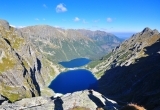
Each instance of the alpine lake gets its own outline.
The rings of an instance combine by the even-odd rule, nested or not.
[[[86,58],[76,58],[78,59],[74,59],[70,61],[59,62],[59,64],[60,64],[64,67],[70,69],[68,68],[72,69],[65,72],[60,73],[51,83],[49,86],[49,88],[51,88],[55,93],[59,93],[63,94],[70,93],[83,90],[88,89],[95,89],[93,90],[97,89],[97,80],[91,72],[85,69],[78,69],[78,67],[80,67],[84,66],[90,62],[92,60],[90,60]]]

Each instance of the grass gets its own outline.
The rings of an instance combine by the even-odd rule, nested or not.
[[[87,68],[93,68],[98,65],[98,64],[102,62],[102,60],[98,60],[96,61],[91,61],[87,66]]]
[[[1,94],[6,97],[12,102],[13,102],[20,99],[21,95],[20,97],[20,94],[11,92],[14,91],[18,89],[18,88],[7,86],[6,84],[2,83],[1,84],[1,88],[3,89],[0,89]]]
[[[7,57],[8,58],[3,57],[5,58],[2,58],[2,62],[0,64],[0,72],[3,72],[12,68],[15,66],[16,62],[15,62],[11,59]]]
[[[7,32],[2,26],[0,29],[0,33],[1,33],[3,37],[9,41],[12,47],[12,48],[17,49],[23,44],[24,40],[23,38],[18,36],[18,35],[15,34],[15,32],[14,28],[12,28],[11,26],[10,31]]]
[[[75,107],[68,109],[71,110],[91,110],[88,108],[76,106]]]

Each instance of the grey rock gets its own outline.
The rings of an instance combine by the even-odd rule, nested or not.
[[[21,35],[23,34],[18,30],[14,28],[9,28],[9,23],[3,20],[0,20],[0,68],[0,95],[4,96],[10,100],[12,102],[19,100],[26,97],[30,97],[37,96],[45,94],[50,96],[52,94],[53,96],[53,92],[52,92],[48,89],[47,88],[52,79],[59,73],[58,68],[57,70],[58,66],[54,64],[47,60],[47,58],[37,50],[33,44],[29,41],[28,40],[25,35]],[[58,72],[55,72],[56,69]],[[53,67],[57,66],[57,68]]]
[[[29,98],[23,99],[14,103],[7,103],[3,104],[0,106],[0,110],[6,110],[4,109],[11,110],[16,109],[16,110],[20,109],[31,110],[64,110],[68,110],[75,107],[82,107],[89,108],[91,110],[96,110],[97,106],[98,106],[105,109],[103,110],[117,110],[119,107],[116,102],[107,98],[102,97],[102,95],[97,92],[93,91],[93,96],[89,96],[91,95],[86,89],[85,91],[81,91],[75,92],[71,94],[65,95],[61,97],[57,98],[41,97]],[[99,106],[102,105],[104,106]]]
[[[147,28],[143,28],[145,29],[141,32],[143,33],[147,32],[151,32],[152,31],[149,27],[145,27]]]
[[[2,50],[0,48],[0,58],[2,54]]]
[[[5,20],[0,19],[0,25],[2,26],[7,30],[9,30],[9,23]]]
[[[121,44],[119,48],[116,49],[109,54],[104,57],[92,70],[92,72],[97,73],[94,75],[100,75],[99,84],[99,92],[104,95],[109,97],[114,100],[120,103],[125,104],[129,102],[131,103],[134,102],[138,104],[142,105],[146,107],[146,109],[153,110],[155,106],[160,106],[159,102],[160,88],[159,89],[160,84],[158,79],[160,78],[160,74],[159,76],[160,70],[160,57],[159,53],[160,49],[160,35],[156,30],[152,31],[151,29],[147,28],[145,28],[142,32],[135,34],[129,39]]]
[[[0,95],[0,101],[5,100],[5,98],[4,97]]]
[[[159,34],[159,31],[156,29],[154,29],[153,32],[153,34]]]

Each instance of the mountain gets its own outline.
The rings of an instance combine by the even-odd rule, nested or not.
[[[74,47],[78,54],[77,49],[83,48],[79,52],[83,52],[84,51],[89,52],[92,50],[85,50],[84,48],[91,49],[89,48],[95,49],[94,53],[96,53],[96,49],[106,50],[102,48],[104,44],[102,43],[98,45],[98,43],[108,39],[105,32],[97,31],[98,36],[100,36],[99,40],[94,36],[87,37],[80,32],[73,30],[65,30],[43,25],[27,27],[22,29],[17,29],[10,26],[8,22],[4,20],[0,20],[0,109],[4,110],[5,109],[9,110],[16,109],[29,109],[33,110],[40,109],[79,110],[96,110],[94,109],[115,110],[123,108],[117,104],[118,103],[123,105],[130,101],[141,104],[149,108],[152,108],[159,105],[159,82],[158,84],[159,76],[159,55],[160,51],[159,49],[160,43],[159,39],[160,35],[158,31],[147,28],[140,33],[134,35],[130,40],[126,41],[121,45],[117,47],[109,54],[101,59],[100,61],[92,63],[87,67],[90,69],[96,71],[96,75],[99,75],[99,92],[92,90],[86,90],[65,94],[55,93],[47,87],[50,83],[60,72],[66,70],[53,61],[59,61],[59,58],[63,58],[62,56],[52,55],[56,53],[60,51],[67,52],[66,58]],[[118,42],[116,37],[112,39],[111,41],[113,44]],[[126,57],[121,57],[127,52],[132,52],[134,55],[127,54]],[[138,107],[137,105],[132,104],[125,106],[128,107]],[[108,98],[116,100],[116,102]],[[48,54],[52,56],[50,58]],[[107,46],[110,41],[108,41]]]
[[[122,43],[123,40],[110,33],[108,33],[104,31],[96,30],[98,31],[93,31],[82,29],[78,29],[77,31],[81,33],[81,34],[90,38],[99,46],[104,49],[104,50],[106,53],[110,52],[113,48],[117,46],[121,43]]]
[[[27,36],[23,35],[20,31],[10,26],[8,22],[4,20],[0,20],[0,95],[1,99],[7,99],[12,102],[22,99],[22,98],[39,96],[45,94],[43,95],[47,95],[51,91],[47,87],[51,81],[59,72],[57,72],[59,67],[55,64],[53,64],[42,55],[28,39]]]
[[[97,40],[90,38],[92,37],[88,37],[79,30],[68,29],[66,30],[60,28],[56,28],[51,26],[45,25],[38,25],[34,26],[31,26],[20,29],[19,30],[27,35],[32,43],[50,60],[54,62],[64,61],[73,59],[81,57],[84,57],[92,59],[101,57],[102,56],[108,52],[116,46],[121,43],[121,40],[115,37],[114,35],[104,34],[102,34],[106,32],[98,31],[97,30],[98,34],[95,37],[101,36],[102,39],[97,41]],[[115,40],[115,42],[112,41]],[[107,43],[107,45],[104,44]]]
[[[108,97],[116,101],[120,104],[125,104],[130,102],[145,106],[147,109],[152,110],[157,108],[160,107],[160,103],[159,99],[160,93],[160,85],[159,81],[160,77],[160,43],[160,33],[156,30],[152,30],[149,28],[145,28],[142,32],[135,34],[129,39],[125,41],[114,49],[113,48],[112,52],[102,58],[101,60],[90,63],[87,68],[88,68],[94,72],[99,78],[99,92]]]

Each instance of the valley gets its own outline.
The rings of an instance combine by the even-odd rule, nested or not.
[[[141,32],[133,34],[130,38],[124,41],[112,34],[102,31],[93,31],[81,29],[63,29],[45,25],[30,26],[22,28],[15,28],[10,26],[8,22],[4,20],[0,20],[0,105],[0,109],[7,109],[10,107],[20,109],[29,109],[30,107],[34,109],[42,109],[46,107],[57,108],[62,105],[56,105],[55,101],[61,99],[64,103],[65,110],[76,107],[82,107],[96,109],[97,107],[102,108],[105,110],[117,110],[130,103],[134,103],[141,105],[150,110],[156,110],[160,107],[158,97],[159,99],[159,79],[160,63],[159,65],[160,57],[160,34],[157,29],[152,30],[148,27],[144,28]],[[38,104],[35,100],[39,100]]]
[[[34,26],[31,26],[19,29],[22,33],[22,34],[27,35],[29,40],[35,45],[37,49],[51,61],[56,62],[71,60],[77,58],[85,58],[96,59],[101,57],[112,50],[112,49],[120,44],[123,40],[118,38],[112,34],[101,31],[95,31],[83,30],[83,31],[71,29],[67,29],[67,30],[46,25],[38,25]],[[101,36],[101,39],[97,39],[95,38],[99,36]],[[89,34],[85,34],[88,32],[89,32]]]

